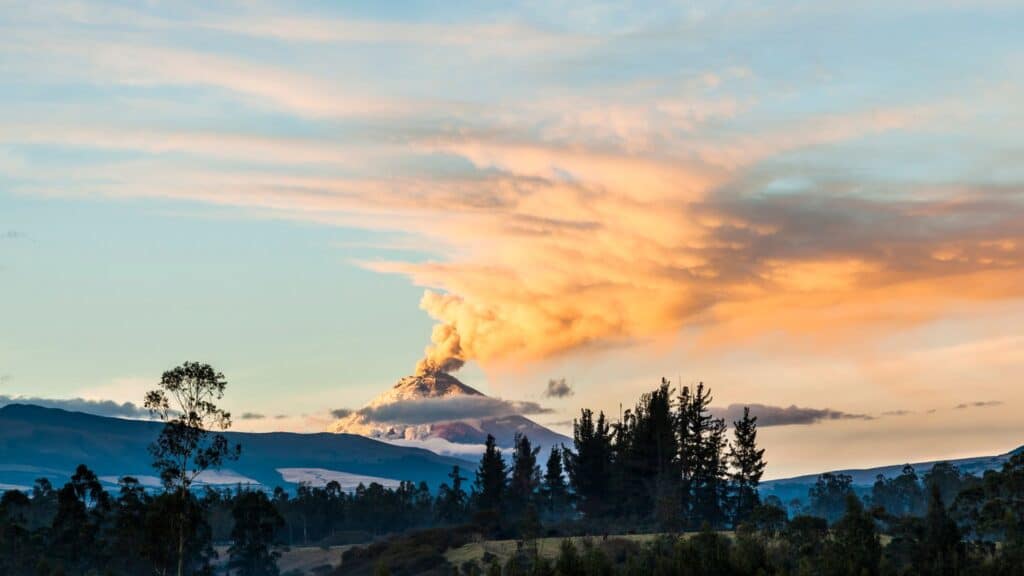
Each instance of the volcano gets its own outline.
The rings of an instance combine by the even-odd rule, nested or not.
[[[380,440],[408,442],[425,441],[436,439],[458,445],[483,445],[488,434],[493,435],[499,447],[512,447],[515,434],[520,433],[528,437],[534,445],[547,448],[561,444],[571,445],[572,440],[534,422],[524,416],[515,414],[483,419],[464,419],[424,424],[381,423],[369,421],[359,410],[341,419],[331,426],[331,432],[356,434]],[[463,383],[449,373],[437,372],[403,377],[391,388],[366,405],[366,409],[374,409],[396,403],[420,400],[467,397],[486,397],[483,393]]]

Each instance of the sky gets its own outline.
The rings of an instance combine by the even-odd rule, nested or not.
[[[374,3],[0,2],[0,399],[62,400],[132,412],[163,371],[188,359],[209,362],[228,376],[227,405],[239,430],[321,431],[334,421],[330,411],[358,408],[419,366],[452,368],[467,383],[510,403],[543,405],[535,419],[565,433],[581,406],[616,414],[666,377],[675,385],[707,382],[718,406],[758,404],[777,424],[761,428],[771,477],[839,468],[1002,452],[1023,444],[1024,360],[1024,109],[1024,13],[1012,2],[678,2]],[[549,381],[563,379],[565,391],[549,394]]]

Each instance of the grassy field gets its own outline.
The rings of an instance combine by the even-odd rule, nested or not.
[[[458,567],[468,561],[480,561],[486,553],[493,555],[503,562],[516,553],[518,544],[518,540],[488,540],[468,544],[461,547],[449,550],[445,555],[447,560]],[[562,541],[567,539],[580,543],[588,537],[551,537],[536,540],[539,555],[546,558],[553,559],[557,557]],[[609,536],[609,538],[627,540],[641,544],[656,538],[660,534],[637,534],[633,535],[623,535]],[[602,537],[589,537],[596,542]]]
[[[281,574],[287,574],[292,571],[302,574],[314,574],[313,570],[323,566],[337,567],[341,562],[341,556],[344,551],[351,547],[349,544],[344,546],[322,547],[293,547],[283,552],[278,564]],[[228,558],[227,547],[215,547],[219,556],[218,563],[218,572],[223,574],[223,567],[226,563]]]

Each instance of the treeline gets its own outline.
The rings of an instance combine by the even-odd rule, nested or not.
[[[774,501],[756,506],[749,516],[730,531],[714,531],[707,523],[700,532],[656,534],[648,538],[603,535],[549,540],[520,539],[516,551],[502,558],[492,554],[452,565],[444,551],[473,541],[474,529],[456,528],[423,531],[345,553],[345,562],[334,572],[338,575],[385,574],[397,576],[421,574],[480,576],[571,576],[598,575],[675,576],[1024,576],[1024,454],[1018,454],[997,471],[989,471],[981,478],[960,475],[956,468],[945,463],[915,481],[911,468],[895,479],[880,479],[866,501],[853,492],[848,476],[824,475],[812,491],[810,512],[824,513],[836,497],[843,508],[831,519],[806,513],[791,517]],[[885,500],[897,510],[895,514],[884,507]]]
[[[517,436],[509,464],[489,436],[470,494],[463,492],[464,479],[454,469],[451,483],[442,485],[439,505],[444,519],[452,523],[468,518],[495,535],[530,535],[539,530],[538,521],[555,522],[581,518],[591,530],[670,530],[731,527],[748,518],[759,504],[757,488],[765,467],[764,451],[757,447],[757,420],[746,410],[742,419],[734,423],[731,442],[726,421],[710,414],[711,392],[701,384],[675,392],[665,379],[658,389],[642,396],[637,405],[612,423],[604,414],[585,409],[574,423],[573,446],[551,448],[542,471],[538,461],[539,450],[525,436]]]
[[[41,478],[28,493],[9,489],[0,500],[0,576],[51,576],[160,574],[197,575],[224,571],[239,575],[277,575],[280,552],[288,547],[373,542],[347,550],[338,574],[626,574],[817,575],[988,574],[1024,576],[1024,454],[980,478],[962,475],[953,465],[941,464],[919,477],[909,465],[897,478],[880,478],[863,498],[854,493],[850,476],[823,474],[809,492],[807,505],[760,499],[757,489],[765,466],[764,451],[757,446],[757,420],[747,412],[731,426],[710,414],[711,393],[703,384],[674,391],[666,381],[613,421],[584,409],[574,424],[572,446],[551,447],[545,454],[525,436],[517,435],[509,454],[502,454],[491,436],[474,471],[455,467],[435,493],[424,483],[403,482],[393,489],[375,483],[347,492],[335,481],[320,488],[301,484],[293,494],[278,487],[269,493],[243,487],[221,490],[194,486],[199,473],[242,455],[216,431],[230,426],[230,415],[215,406],[227,383],[208,365],[187,363],[164,374],[160,388],[146,395],[146,405],[166,423],[150,450],[163,489],[147,490],[134,478],[122,478],[115,494],[107,493],[93,472],[82,465],[60,489]],[[445,551],[476,540],[516,539],[519,551],[509,559],[488,558],[452,566]],[[541,554],[538,542],[550,536],[594,537],[563,545],[556,555]],[[645,543],[615,537],[626,533],[661,533]],[[220,559],[215,543],[227,549]]]

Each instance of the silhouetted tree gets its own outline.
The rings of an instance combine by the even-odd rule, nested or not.
[[[815,485],[809,489],[809,510],[811,514],[824,518],[830,523],[834,522],[843,516],[848,495],[852,493],[852,477],[842,474],[824,473],[817,478]]]
[[[215,371],[209,364],[187,362],[164,373],[158,388],[147,393],[144,406],[165,423],[158,438],[149,448],[154,458],[153,466],[157,469],[166,489],[177,495],[178,503],[178,560],[177,575],[183,576],[185,572],[186,517],[192,483],[203,471],[220,466],[225,461],[239,458],[241,446],[230,446],[224,435],[209,431],[229,429],[231,422],[230,413],[218,407],[214,402],[222,398],[227,384],[223,374]]]
[[[603,412],[594,420],[592,411],[583,409],[579,420],[574,421],[574,444],[575,452],[568,450],[563,451],[567,472],[581,512],[590,517],[600,516],[607,509],[612,465],[612,448],[610,431]]]
[[[834,525],[832,537],[826,548],[824,555],[826,569],[825,574],[840,576],[873,576],[879,574],[881,547],[874,520],[864,508],[859,498],[851,492],[846,495],[846,514]]]
[[[465,517],[466,509],[466,494],[462,486],[466,478],[461,475],[459,466],[455,465],[448,476],[451,480],[451,485],[446,483],[441,485],[438,493],[437,510],[438,517],[442,522],[455,523],[462,521]]]
[[[726,425],[723,419],[713,417],[710,412],[711,392],[699,383],[691,394],[684,389],[683,397],[686,401],[679,405],[680,420],[688,423],[688,431],[684,438],[687,452],[683,456],[689,476],[685,484],[688,489],[689,516],[691,525],[707,522],[714,526],[723,525],[725,518],[725,501],[727,494],[727,465],[724,457]]]
[[[564,473],[562,449],[554,445],[550,451],[546,464],[541,490],[546,511],[556,517],[562,515],[568,506],[568,490]]]
[[[284,520],[263,491],[246,491],[235,497],[232,509],[234,524],[231,534],[232,544],[228,551],[229,556],[228,569],[240,576],[277,576],[279,571],[276,563],[281,554],[273,547],[275,534],[284,524]]]
[[[751,417],[749,408],[745,406],[743,417],[734,423],[734,442],[730,449],[729,458],[732,467],[731,478],[735,494],[733,524],[738,524],[748,518],[760,501],[757,490],[766,465],[763,457],[765,450],[757,448],[757,417]]]
[[[488,435],[485,444],[485,450],[476,473],[475,484],[475,502],[478,512],[486,516],[496,518],[500,513],[504,500],[507,484],[507,469],[504,461],[492,435]]]
[[[537,456],[540,450],[539,448],[534,448],[527,436],[517,433],[514,438],[513,458],[511,471],[508,486],[508,506],[514,512],[524,510],[527,506],[535,505],[535,500],[540,483],[540,470],[537,464]]]

